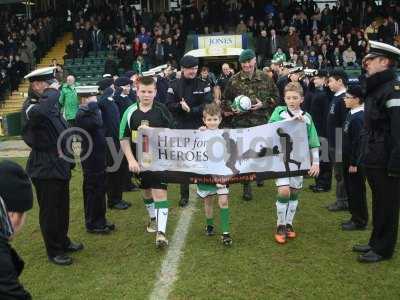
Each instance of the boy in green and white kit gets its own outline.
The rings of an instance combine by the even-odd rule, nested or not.
[[[218,202],[220,209],[220,218],[222,233],[221,239],[223,244],[228,246],[232,244],[232,239],[230,235],[229,224],[229,213],[228,200],[229,190],[226,185],[216,184],[215,185],[209,184],[197,184],[197,195],[204,200],[204,206],[206,218],[206,235],[210,236],[214,235],[213,201],[213,196],[218,194]],[[216,103],[212,103],[206,105],[203,111],[203,121],[205,125],[199,129],[201,130],[217,130],[222,120],[221,111],[220,107]]]
[[[284,90],[284,98],[287,106],[277,106],[269,119],[269,123],[290,119],[297,119],[306,122],[307,126],[308,141],[312,159],[311,167],[309,171],[309,175],[314,177],[319,175],[319,149],[320,145],[318,135],[311,116],[307,113],[301,110],[300,105],[304,101],[303,90],[300,84],[296,82],[292,82],[287,85]],[[278,188],[278,192],[276,205],[277,209],[277,228],[275,236],[275,240],[280,244],[284,244],[287,238],[295,238],[296,234],[293,228],[293,221],[298,204],[298,195],[303,183],[303,176],[295,176],[297,177],[280,178],[275,181]]]

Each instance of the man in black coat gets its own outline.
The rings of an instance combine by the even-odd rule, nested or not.
[[[30,180],[23,168],[14,162],[8,160],[0,161],[0,255],[0,299],[32,299],[31,295],[24,288],[19,281],[18,277],[20,276],[24,268],[24,263],[15,250],[11,246],[9,242],[15,234],[19,232],[23,225],[26,217],[26,212],[32,208],[33,204],[33,194]]]
[[[32,148],[27,163],[27,171],[32,180],[35,187],[39,206],[39,221],[46,248],[49,261],[59,265],[70,265],[73,259],[66,254],[83,249],[83,245],[74,243],[68,238],[69,218],[69,204],[70,200],[69,189],[69,183],[71,176],[71,169],[73,165],[73,154],[68,142],[68,126],[59,109],[58,102],[60,94],[58,82],[54,78],[55,67],[48,67],[35,70],[24,77],[30,81],[31,93],[23,104],[22,113],[22,121],[23,125],[22,134],[24,141]]]
[[[261,34],[256,40],[256,51],[258,67],[261,68],[263,68],[265,64],[265,58],[266,60],[268,53],[269,55],[268,50],[269,41],[268,39],[266,30],[262,30],[261,33]]]
[[[322,151],[320,166],[320,173],[315,179],[315,185],[310,186],[311,190],[315,192],[325,192],[331,190],[332,172],[332,165],[329,161],[328,154],[328,147],[326,121],[329,108],[330,96],[326,87],[327,79],[327,72],[323,71],[318,71],[318,74],[312,78],[312,85],[315,87],[311,93],[309,107],[305,108],[311,115],[315,125],[320,140]]]
[[[180,63],[182,70],[182,78],[179,79],[172,82],[168,91],[168,96],[166,104],[173,115],[177,123],[177,128],[182,129],[198,129],[202,124],[202,113],[205,105],[212,102],[212,96],[211,89],[207,84],[197,77],[198,65],[198,58],[187,55],[181,59]],[[183,207],[187,205],[189,197],[189,184],[181,184],[180,190],[181,194],[180,206]]]
[[[396,246],[399,220],[400,186],[400,85],[395,72],[396,60],[400,59],[400,50],[388,44],[370,41],[370,52],[363,58],[363,65],[367,75],[365,82],[366,86],[365,113],[364,126],[366,133],[364,144],[364,152],[363,161],[367,179],[372,191],[372,213],[373,227],[371,236],[367,245],[357,245],[353,247],[354,251],[363,253],[358,258],[360,262],[378,262],[392,257]]]

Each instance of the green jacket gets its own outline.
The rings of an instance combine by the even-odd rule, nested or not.
[[[142,75],[142,73],[148,71],[149,69],[148,65],[144,62],[145,63],[139,63],[136,61],[135,61],[132,66],[132,70],[136,72],[137,74]]]
[[[240,95],[248,96],[254,105],[256,98],[261,101],[263,105],[260,109],[253,111],[252,110],[240,114],[234,115],[229,119],[224,119],[226,127],[237,128],[246,128],[265,124],[265,117],[271,115],[276,105],[278,97],[278,90],[273,80],[271,79],[260,70],[256,70],[251,79],[242,71],[237,73],[231,77],[226,85],[223,97],[222,107],[224,111],[231,112],[231,105],[235,98]]]
[[[79,107],[79,103],[77,93],[74,86],[70,86],[66,84],[63,84],[60,95],[59,102],[65,119],[68,120],[74,120],[76,116]]]

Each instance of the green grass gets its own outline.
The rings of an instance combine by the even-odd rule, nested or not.
[[[313,194],[305,190],[301,194],[299,209],[295,219],[295,228],[299,237],[285,245],[277,245],[273,239],[276,219],[275,214],[275,185],[270,179],[263,188],[254,188],[254,201],[246,202],[240,199],[241,192],[240,185],[231,185],[231,227],[234,243],[231,248],[222,247],[218,236],[208,237],[204,236],[204,217],[201,203],[198,202],[179,269],[179,275],[169,299],[379,299],[399,299],[400,253],[396,254],[392,260],[372,265],[364,265],[356,262],[356,254],[350,251],[353,244],[367,241],[370,231],[349,233],[339,230],[339,222],[348,218],[348,213],[330,213],[323,207],[333,200],[333,193]],[[24,258],[26,265],[21,281],[36,299],[146,299],[151,292],[164,255],[154,247],[154,236],[145,233],[146,213],[139,193],[128,193],[125,198],[133,203],[133,207],[125,211],[108,211],[108,218],[117,224],[117,232],[108,236],[95,236],[87,234],[84,230],[81,187],[81,173],[78,169],[73,174],[71,185],[71,214],[70,235],[73,240],[84,242],[85,250],[72,256],[76,264],[64,268],[51,265],[47,261],[39,228],[37,204],[29,214],[26,226],[13,243],[20,255]],[[168,225],[168,233],[171,238],[179,215],[177,186],[171,185],[169,189],[169,199],[173,202]],[[218,225],[219,214],[216,208],[216,220]],[[17,159],[23,166],[26,160]],[[305,187],[312,182],[307,179]]]
[[[22,139],[21,136],[0,136],[0,142],[7,141],[20,140]]]

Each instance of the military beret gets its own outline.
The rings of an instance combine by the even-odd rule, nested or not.
[[[115,85],[120,87],[121,86],[125,86],[133,83],[133,82],[130,78],[122,76],[122,77],[117,78],[114,83]]]
[[[132,76],[137,74],[137,72],[132,70],[128,71],[122,76],[124,77],[131,78]]]
[[[115,81],[111,78],[105,78],[96,83],[98,84],[97,85],[99,86],[99,90],[102,91],[103,91],[107,88],[111,86],[114,82]]]
[[[3,200],[9,212],[23,212],[27,211],[31,209],[33,205],[33,195],[31,182],[28,175],[22,167],[16,163],[12,161],[8,160],[4,160],[0,162],[0,196]]]
[[[186,55],[181,58],[180,63],[181,67],[188,68],[192,68],[198,66],[199,62],[198,58],[190,55]]]
[[[24,76],[24,79],[28,79],[30,82],[37,81],[46,81],[55,78],[54,75],[56,71],[56,67],[46,67],[44,68],[40,68],[35,70]]]
[[[243,63],[252,59],[256,57],[255,52],[251,49],[246,49],[242,51],[239,57],[239,62],[242,63]]]

